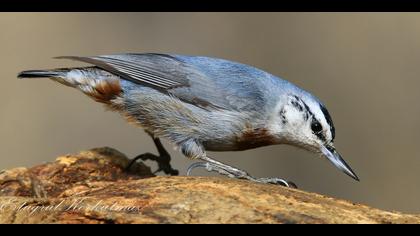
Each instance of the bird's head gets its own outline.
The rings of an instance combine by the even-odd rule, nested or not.
[[[311,95],[306,93],[299,94],[289,94],[278,103],[270,119],[270,129],[278,139],[280,143],[285,143],[300,147],[325,157],[330,161],[338,168],[355,180],[360,180],[336,150],[334,146],[335,130],[331,117],[325,106],[317,99]]]

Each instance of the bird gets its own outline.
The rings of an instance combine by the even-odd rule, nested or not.
[[[188,176],[195,168],[204,168],[232,178],[244,179],[260,183],[275,184],[291,187],[297,186],[292,182],[279,178],[256,178],[243,170],[226,164],[208,156],[207,151],[241,151],[270,145],[285,144],[301,148],[325,158],[341,171],[359,182],[358,177],[337,151],[334,146],[335,128],[331,117],[323,102],[309,92],[288,81],[253,66],[225,59],[204,56],[154,53],[124,53],[120,54],[93,56],[62,56],[54,58],[73,60],[88,64],[83,67],[62,68],[43,70],[27,70],[19,73],[17,78],[47,78],[65,85],[79,90],[112,111],[118,112],[129,122],[143,129],[154,141],[159,155],[148,153],[138,155],[130,164],[138,160],[152,160],[158,163],[157,173],[161,171],[169,175],[178,175],[179,171],[172,168],[170,163],[171,157],[162,144],[160,139],[166,139],[185,156],[198,162],[192,164],[187,171]]]

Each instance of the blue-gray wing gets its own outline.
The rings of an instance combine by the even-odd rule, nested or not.
[[[215,58],[183,56],[162,54],[144,53],[146,54],[123,54],[88,57],[75,57],[71,56],[59,57],[81,61],[92,64],[102,69],[119,76],[124,79],[140,85],[150,87],[178,98],[181,100],[202,108],[210,109],[214,108],[240,111],[254,109],[261,109],[265,98],[262,93],[259,81],[261,77],[268,76],[263,72],[241,64]]]

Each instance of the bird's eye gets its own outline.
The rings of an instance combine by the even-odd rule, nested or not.
[[[311,128],[314,133],[318,133],[322,131],[322,127],[320,123],[317,121],[313,121],[311,125]]]

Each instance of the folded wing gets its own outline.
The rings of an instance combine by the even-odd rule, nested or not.
[[[208,73],[202,68],[192,65],[175,56],[163,54],[144,53],[146,54],[124,54],[84,57],[70,56],[56,57],[61,58],[76,60],[92,64],[102,69],[119,76],[124,79],[140,85],[150,87],[167,94],[174,96],[183,101],[205,109],[217,109],[240,110],[254,101],[253,97],[258,95],[256,92],[249,88],[249,84],[245,81],[240,80],[241,76],[231,75],[225,73],[220,75]],[[253,104],[252,105],[259,106],[259,104]]]

